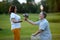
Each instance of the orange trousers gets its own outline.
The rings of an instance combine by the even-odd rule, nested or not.
[[[15,28],[17,29],[12,30],[14,35],[14,40],[20,40],[20,28]]]

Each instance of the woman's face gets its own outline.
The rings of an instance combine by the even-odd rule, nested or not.
[[[17,7],[15,5],[15,14],[17,11]]]

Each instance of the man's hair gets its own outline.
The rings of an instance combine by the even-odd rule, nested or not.
[[[47,15],[46,12],[43,11],[42,14],[43,12],[44,17],[45,19]]]

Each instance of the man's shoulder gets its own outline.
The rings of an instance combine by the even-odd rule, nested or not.
[[[48,20],[46,19],[45,18],[43,22],[45,23],[48,23]]]

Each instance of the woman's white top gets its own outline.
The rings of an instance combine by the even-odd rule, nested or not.
[[[11,18],[12,19],[13,18],[17,21],[21,20],[21,17],[18,15],[14,13],[11,13],[10,18],[11,26],[11,30],[18,28],[21,28],[21,23],[16,23],[12,22]]]

